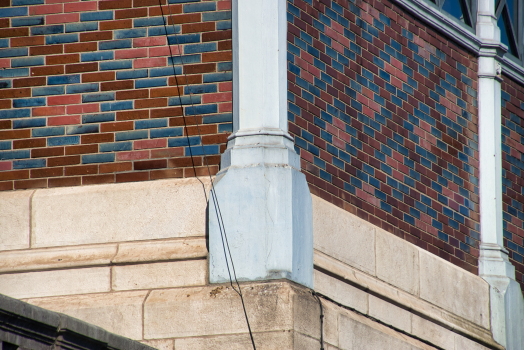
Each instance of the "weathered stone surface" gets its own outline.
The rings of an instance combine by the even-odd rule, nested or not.
[[[138,340],[142,339],[142,307],[148,291],[133,291],[131,292],[122,292],[84,295],[31,299],[26,300],[27,302],[53,311],[61,312],[68,315],[93,324],[103,328],[111,332],[133,339]]]
[[[318,339],[316,339],[312,338],[300,333],[296,332],[294,332],[294,344],[292,349],[297,350],[318,350],[320,347],[320,343]]]
[[[0,293],[16,298],[27,298],[90,293],[105,292],[110,290],[110,267],[99,267],[97,268],[89,268],[33,272],[9,274],[0,275]]]
[[[322,299],[323,310],[324,314],[324,324],[323,322],[324,330],[324,341],[335,346],[338,346],[338,330],[339,328],[338,323],[338,319],[339,311],[340,307],[324,299]]]
[[[207,282],[207,260],[191,260],[189,261],[163,262],[158,263],[116,266],[113,267],[112,278],[112,284],[113,290],[153,289],[160,288],[205,285]]]
[[[479,277],[472,274],[423,250],[419,250],[420,264],[420,297],[455,314],[480,325],[488,329],[490,328],[489,289],[489,285]]]
[[[418,296],[419,292],[419,265],[418,248],[411,244],[387,232],[380,229],[376,229],[376,273],[377,277],[411,294]]]
[[[23,249],[29,247],[30,231],[30,199],[34,191],[12,191],[0,193],[0,250]]]
[[[33,271],[55,268],[65,268],[72,267],[109,265],[117,250],[117,244],[109,244],[107,245],[98,245],[36,249],[23,250],[0,252],[0,272]]]
[[[158,350],[174,350],[174,340],[170,339],[161,339],[159,340],[146,340],[141,342],[145,344],[146,344]]]
[[[455,335],[455,350],[461,350],[465,349],[470,350],[486,350],[490,349],[488,348],[460,335]]]
[[[206,202],[201,184],[195,179],[177,179],[156,181],[38,190],[33,197],[32,214],[32,247],[44,247],[140,240],[195,236],[203,236],[205,232],[205,214]]]
[[[392,326],[398,329],[406,332],[411,334],[411,313],[404,309],[398,307],[389,302],[383,300],[372,295],[369,295],[369,315],[379,320],[384,323]]]
[[[213,286],[159,290],[152,291],[145,304],[144,327],[144,334],[146,339],[151,339],[173,337],[183,337],[241,333],[245,333],[247,328],[240,299],[229,285],[215,285]],[[293,296],[300,291],[296,291],[288,282],[278,282],[276,283],[259,283],[245,285],[243,292],[247,313],[253,332],[284,330],[291,330],[293,326]]]
[[[375,254],[373,253],[375,248],[375,227],[371,224],[313,195],[313,218],[314,248],[343,262],[359,269],[373,275],[375,274]]]
[[[361,290],[330,276],[316,270],[314,272],[315,290],[320,293],[344,305],[355,309],[360,312],[367,314],[368,312],[368,294]]]
[[[413,350],[412,345],[401,340],[391,335],[378,330],[367,325],[359,322],[345,315],[341,315],[339,320],[340,324],[339,331],[339,339],[340,349],[347,350],[389,350],[393,349],[398,350]]]
[[[205,337],[181,338],[175,339],[175,350],[202,350],[217,349],[240,350],[251,350],[253,349],[249,333],[236,335],[224,335]],[[257,350],[271,350],[280,349],[284,350],[293,349],[293,345],[294,341],[293,332],[285,331],[276,331],[278,332],[258,333],[254,333],[253,336]],[[298,350],[301,348],[294,348]]]
[[[415,315],[412,315],[412,331],[414,335],[431,343],[439,347],[443,348],[447,350],[455,350],[455,333],[452,332],[434,323]]]
[[[159,240],[147,242],[125,242],[119,244],[118,253],[111,262],[115,263],[145,262],[154,261],[177,260],[200,258],[207,258],[207,251],[205,237],[193,238],[166,240]]]

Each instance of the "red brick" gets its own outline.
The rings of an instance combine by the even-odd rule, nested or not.
[[[11,47],[35,46],[41,45],[45,45],[45,37],[43,36],[37,36],[33,37],[28,37],[12,38],[10,41]]]
[[[63,52],[63,45],[48,45],[44,46],[41,46],[31,47],[29,51],[31,56],[39,55],[43,55],[62,54]]]
[[[18,89],[1,89],[0,92],[0,99],[16,98],[29,97],[31,96],[31,89],[27,88],[20,88]]]
[[[71,165],[80,164],[81,159],[80,156],[76,155],[74,156],[69,156],[61,157],[49,158],[48,161],[48,167],[63,166]]]
[[[232,39],[232,33],[231,29],[226,31],[220,31],[214,32],[202,33],[202,42],[216,41],[223,40]]]
[[[144,140],[134,141],[134,144],[133,149],[138,150],[144,149],[161,148],[167,147],[167,139],[153,139],[149,140]]]
[[[47,99],[47,103],[49,106],[60,105],[65,105],[76,104],[81,103],[81,95],[79,94],[77,95],[69,95],[49,96]]]
[[[133,47],[143,47],[158,46],[162,46],[167,44],[167,40],[165,36],[155,36],[157,37],[137,38],[133,39]]]
[[[51,56],[47,56],[46,59],[46,64],[49,65],[65,64],[76,63],[80,62],[80,55],[76,53],[76,54],[57,55]]]
[[[100,31],[96,32],[92,32],[82,33],[80,35],[80,41],[82,42],[97,41],[107,40],[111,40],[113,39],[113,35],[112,31]]]
[[[146,151],[138,151],[122,152],[118,152],[116,156],[117,161],[127,161],[131,160],[148,159],[149,157],[149,151],[145,150]]]
[[[140,109],[148,108],[163,107],[167,107],[167,98],[155,98],[155,99],[135,100],[135,108]]]
[[[115,176],[112,174],[107,174],[105,175],[100,175],[82,176],[82,185],[105,184],[110,183],[114,183],[115,181]]]
[[[125,29],[132,28],[133,24],[131,19],[127,19],[123,20],[119,20],[111,21],[100,22],[100,30],[106,30]]]
[[[42,188],[46,188],[47,186],[47,179],[37,179],[33,180],[19,180],[14,182],[14,185],[15,189],[23,189]]]
[[[27,138],[31,138],[30,133],[31,133],[29,129],[23,129],[21,130],[8,130],[4,131],[0,130],[0,140],[18,139]]]
[[[132,6],[132,0],[113,0],[111,1],[100,1],[99,6],[99,10],[118,9],[127,8],[131,8]]]
[[[115,53],[115,59],[123,59],[136,58],[147,57],[148,53],[147,52],[147,48],[139,48],[137,49],[133,49],[117,50]]]
[[[115,13],[115,19],[138,18],[136,17],[146,17],[148,16],[148,12],[146,8],[137,8],[139,9],[120,10],[116,10]]]
[[[11,180],[24,179],[28,179],[29,177],[29,171],[27,170],[16,170],[12,171],[4,171],[0,172],[0,181]]]
[[[65,154],[68,155],[87,154],[94,153],[98,153],[98,144],[90,144],[86,145],[80,145],[66,146],[65,149]]]
[[[98,165],[94,164],[89,164],[91,165],[83,165],[68,167],[65,168],[65,175],[67,176],[82,175],[93,174],[97,174],[98,172]]]
[[[130,111],[123,111],[117,112],[116,118],[118,122],[119,121],[128,120],[145,119],[149,118],[149,110],[134,110]]]
[[[123,162],[121,163],[116,163],[100,164],[99,169],[99,173],[112,173],[128,171],[132,170],[132,162]]]
[[[34,67],[30,69],[31,75],[32,76],[40,76],[53,75],[57,75],[64,74],[64,66],[62,65],[57,65],[55,66]]]
[[[144,170],[159,169],[166,168],[167,166],[167,160],[165,159],[155,159],[157,160],[139,161],[134,162],[134,170]]]
[[[215,52],[203,53],[202,56],[202,62],[212,62],[227,61],[231,61],[232,59],[232,52],[230,51],[223,51],[221,52]]]
[[[126,173],[116,174],[116,181],[117,183],[130,182],[141,181],[145,181],[149,180],[149,172],[135,172],[131,173]]]
[[[98,82],[115,80],[115,72],[113,71],[108,71],[110,72],[106,72],[90,73],[82,74],[82,83],[94,82]]]
[[[81,185],[81,178],[79,177],[68,177],[64,178],[62,177],[60,178],[52,178],[48,179],[48,186],[49,188],[58,187],[64,187],[77,186]]]
[[[96,63],[84,63],[76,64],[66,65],[66,72],[67,74],[76,73],[88,72],[97,71],[98,69],[98,63],[94,62]]]
[[[114,142],[114,134],[112,133],[106,133],[104,134],[90,134],[82,135],[81,138],[81,144],[98,143]]]
[[[37,148],[46,147],[47,142],[45,138],[31,138],[33,139],[17,140],[13,141],[13,149],[33,148]]]
[[[66,107],[67,111],[67,114],[77,114],[90,113],[94,113],[99,112],[99,104],[97,103],[92,103],[90,104],[89,104],[70,105]]]
[[[60,24],[65,23],[78,22],[80,18],[80,14],[78,13],[71,13],[67,14],[49,15],[46,16],[46,24]]]
[[[122,131],[133,130],[134,126],[132,121],[126,121],[124,122],[116,122],[102,123],[100,126],[100,131],[103,132],[109,132]]]
[[[86,52],[97,51],[97,43],[95,42],[90,42],[88,43],[79,43],[65,44],[64,47],[64,52],[69,53],[82,52]]]
[[[182,178],[183,176],[183,169],[168,169],[164,170],[154,170],[150,172],[150,179],[153,180],[161,179],[174,178]]]
[[[83,2],[68,3],[64,4],[64,13],[73,12],[97,11],[97,3],[93,1],[81,1]]]
[[[160,67],[168,65],[167,64],[167,58],[165,57],[160,57],[156,58],[147,58],[137,59],[133,61],[134,67],[135,69],[140,68]]]
[[[41,86],[46,85],[46,78],[44,77],[37,77],[35,78],[26,78],[14,79],[13,82],[13,87],[18,88],[22,87]]]
[[[31,158],[50,157],[54,157],[64,155],[64,147],[55,147],[51,148],[35,149],[31,150]]]
[[[30,176],[31,178],[35,178],[54,177],[63,176],[63,168],[59,167],[55,168],[34,169],[30,171]]]
[[[120,90],[133,89],[134,85],[134,84],[133,80],[121,80],[117,81],[104,83],[101,84],[101,91],[107,91]],[[138,108],[140,107],[136,107],[134,108]]]
[[[54,4],[50,5],[32,6],[29,7],[29,15],[38,15],[51,14],[62,13],[63,11],[63,5],[61,4]]]
[[[198,23],[186,24],[182,25],[182,33],[197,33],[215,31],[216,27],[215,22],[204,22],[202,23]]]
[[[18,28],[0,29],[0,38],[15,37],[25,36],[29,36],[29,28],[27,27],[22,27]]]

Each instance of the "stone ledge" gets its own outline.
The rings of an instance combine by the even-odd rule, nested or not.
[[[483,328],[476,324],[466,319],[460,317],[442,308],[410,294],[396,287],[386,283],[355,268],[337,260],[319,251],[315,251],[314,258],[314,264],[317,271],[331,275],[335,279],[347,284],[351,289],[355,289],[358,293],[362,291],[366,292],[391,304],[399,307],[423,318],[439,327],[441,326],[467,338],[474,339],[480,343],[493,349],[505,349],[493,340],[490,329]],[[327,293],[329,296],[329,291],[324,291],[320,290],[319,293]],[[335,301],[344,305],[344,303],[336,299]],[[356,308],[350,304],[348,307]]]
[[[164,262],[193,259],[206,259],[208,254],[204,237],[169,239],[150,241],[142,241],[93,245],[86,245],[52,248],[27,249],[21,250],[0,252],[0,274],[26,272],[56,269],[66,269],[84,267],[90,267],[132,263]]]

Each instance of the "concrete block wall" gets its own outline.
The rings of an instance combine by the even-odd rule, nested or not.
[[[193,148],[197,174],[208,174],[202,154],[207,153],[212,175],[217,172],[221,153],[232,129],[231,36],[231,0],[210,1],[178,0],[169,2],[168,8],[165,0],[64,1],[44,0],[8,0],[0,2],[0,190],[12,190],[150,180],[194,176],[189,147]],[[160,3],[168,21],[168,38],[166,38]],[[184,129],[183,113],[190,128]],[[200,126],[201,138],[194,125],[196,121]],[[172,61],[168,44],[174,56]],[[169,7],[173,17],[169,18]]]
[[[516,279],[524,290],[524,193],[524,102],[524,86],[514,81],[505,75],[502,85],[502,157],[503,171],[502,175],[503,205],[503,224],[504,246],[509,252],[510,261],[515,267]]]
[[[478,158],[476,57],[389,1],[305,0],[288,0],[288,97],[289,127],[312,193],[472,273],[477,274],[479,235]]]

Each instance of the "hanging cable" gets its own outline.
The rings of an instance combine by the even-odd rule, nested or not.
[[[207,169],[211,184],[211,195],[215,208],[223,249],[231,287],[240,297],[253,349],[256,350],[256,348],[246,310],[242,292],[236,274],[232,257],[222,216],[211,175],[210,168],[204,146],[201,140],[202,153]],[[180,86],[178,82],[175,65],[167,28],[167,22],[163,10],[161,0],[159,0],[159,4],[163,20],[166,38],[169,49],[178,95],[180,105],[182,109],[182,117],[192,164],[195,176],[202,185],[204,190],[206,201],[208,201],[204,183],[201,181],[197,174],[194,159],[182,102],[180,94]],[[192,108],[199,139],[202,140],[202,138],[195,110],[191,88],[184,65],[184,58],[181,53],[181,49],[170,6],[168,2],[169,18],[170,18],[175,38],[183,74],[185,78],[185,82],[188,87],[190,102]],[[231,262],[231,268],[233,272],[232,277],[228,259],[228,255]],[[233,283],[233,277],[236,284],[236,289]]]
[[[312,293],[317,299],[319,304],[320,310],[320,350],[324,350],[323,330],[323,326],[324,318],[323,308],[321,300],[318,294],[313,290]]]

